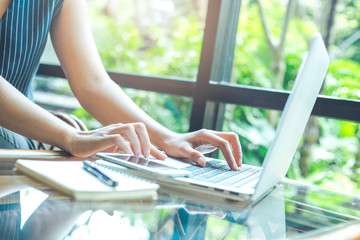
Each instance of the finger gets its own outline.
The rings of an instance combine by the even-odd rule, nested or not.
[[[150,150],[150,154],[157,159],[161,160],[165,160],[167,157],[167,155],[161,151],[156,148],[157,147],[151,146]]]
[[[142,123],[137,123],[133,124],[134,127],[137,135],[140,141],[141,152],[145,158],[149,157],[150,153],[151,144],[149,136],[146,128],[144,124]]]
[[[117,146],[113,146],[107,149],[101,151],[105,152],[117,153],[120,151],[121,151]]]
[[[80,157],[88,157],[102,151],[117,151],[120,149],[124,152],[128,154],[132,154],[131,148],[130,147],[128,143],[118,135],[109,135],[107,136],[93,139],[89,140],[85,138],[85,139],[80,140],[80,143],[75,146],[72,152],[73,155]]]
[[[131,124],[122,124],[117,128],[116,128],[111,132],[113,133],[117,133],[125,136],[126,138],[130,143],[131,148],[134,155],[139,156],[141,155],[141,146],[138,135],[133,125]]]
[[[207,142],[220,149],[224,156],[230,168],[237,171],[239,169],[238,168],[233,155],[230,143],[226,140],[220,137],[215,134],[210,132],[211,133],[204,133],[202,136],[203,140]]]
[[[185,153],[186,158],[190,159],[193,162],[200,166],[205,166],[206,164],[206,160],[203,154],[200,152],[196,150],[191,147],[185,147],[183,151],[184,155]]]
[[[235,160],[236,163],[238,167],[240,167],[242,163],[242,151],[241,146],[238,135],[234,133],[226,133],[217,132],[213,133],[216,134],[221,137],[228,141],[231,145],[231,146]]]
[[[94,149],[96,152],[111,148],[116,147],[126,154],[130,154],[132,155],[133,153],[131,148],[129,142],[125,141],[126,140],[119,135],[117,134],[115,135],[110,135],[105,137],[98,141],[97,142],[96,146]]]
[[[213,146],[210,144],[204,144],[206,145],[201,145],[195,148],[195,150],[196,150],[204,154],[207,154],[212,152],[216,150],[217,148]]]

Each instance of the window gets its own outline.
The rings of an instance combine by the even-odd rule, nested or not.
[[[89,4],[90,13],[94,35],[101,57],[107,69],[120,72],[162,76],[168,76],[186,78],[195,80],[198,70],[203,33],[204,24],[206,13],[207,1],[179,0],[139,0],[131,1],[123,0],[111,1],[91,0]]]
[[[328,1],[322,0],[313,1],[251,0],[245,1],[235,0],[231,1],[171,0],[106,1],[93,0],[88,1],[94,34],[99,48],[100,54],[113,79],[126,89],[127,93],[146,111],[157,120],[172,129],[180,132],[205,128],[238,132],[243,146],[246,163],[260,165],[273,136],[276,125],[303,56],[308,48],[308,42],[315,31],[321,31],[328,45],[332,60],[323,90],[323,95],[318,98],[313,114],[288,174],[289,178],[300,179],[328,187],[330,182],[341,182],[350,186],[358,185],[359,152],[360,93],[359,82],[360,70],[359,66],[360,30],[359,0]],[[42,64],[39,73],[56,77],[63,77],[60,68]],[[272,45],[278,50],[278,41],[285,28],[286,37],[279,55],[272,53]],[[336,190],[352,192],[357,192],[350,189],[334,185]],[[265,24],[268,28],[272,44],[267,39],[264,30]],[[174,119],[173,124],[167,125],[169,117]],[[262,23],[259,5],[264,17]],[[284,21],[288,23],[288,27],[284,28]],[[182,117],[175,120],[176,116]]]

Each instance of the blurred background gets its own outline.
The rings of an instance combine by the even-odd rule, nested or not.
[[[311,38],[316,31],[321,32],[331,58],[331,63],[321,94],[344,99],[360,100],[360,0],[242,0],[241,4],[230,83],[279,90],[291,90],[295,77]],[[100,55],[106,68],[116,72],[172,78],[181,78],[196,81],[198,72],[208,1],[203,0],[87,0],[93,32]],[[309,122],[287,176],[292,179],[351,194],[360,194],[360,140],[359,123],[313,116]],[[248,164],[260,165],[273,138],[280,112],[271,110],[227,104],[225,110],[222,130],[235,132],[239,135],[244,154],[244,162]],[[192,98],[157,93],[132,89],[124,89],[131,98],[146,112],[160,123],[177,132],[189,132]],[[72,113],[82,119],[90,129],[100,126],[75,100],[65,79],[55,78],[51,79],[39,76],[34,80],[35,100],[40,104],[54,100],[56,108]],[[59,64],[49,41],[42,59],[42,63]]]

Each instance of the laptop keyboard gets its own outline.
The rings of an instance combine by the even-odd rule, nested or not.
[[[240,167],[238,171],[231,170],[225,161],[217,160],[208,160],[206,166],[201,167],[194,165],[189,166],[184,169],[191,172],[190,178],[195,180],[202,181],[209,183],[217,184],[223,186],[239,188],[249,182],[259,177],[262,170],[258,168],[254,168],[250,166],[244,166]]]

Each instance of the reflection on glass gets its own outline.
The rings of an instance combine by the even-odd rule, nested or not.
[[[79,218],[77,222],[72,229],[65,238],[66,240],[73,239],[119,239],[120,235],[124,239],[149,239],[149,233],[147,229],[147,225],[139,218],[131,219],[120,212],[116,211],[111,215],[102,210],[98,210],[93,212],[89,211],[85,213]]]
[[[322,189],[300,185],[296,183],[284,183],[285,197],[281,185],[261,201],[254,205],[243,210],[235,203],[218,205],[217,201],[210,205],[203,204],[201,200],[196,201],[173,195],[163,193],[159,195],[158,201],[149,203],[141,201],[113,202],[78,202],[65,199],[48,198],[40,204],[28,219],[22,230],[20,226],[21,216],[20,197],[20,192],[13,193],[0,199],[0,239],[98,239],[281,239],[285,237],[301,237],[302,232],[330,227],[336,224],[355,220],[360,218],[360,197],[345,195]],[[39,203],[42,195],[30,190],[31,194],[26,193],[28,202],[33,201]],[[37,196],[30,199],[30,195]]]
[[[93,211],[89,210],[80,215],[67,235],[68,236],[64,238],[66,239],[70,239],[68,238],[74,236],[74,240],[75,239],[77,235],[83,236],[84,234],[88,233],[88,227],[87,227],[91,216],[92,216]],[[84,233],[83,230],[86,230]]]
[[[251,210],[246,222],[246,226],[249,228],[248,235],[248,239],[286,239],[286,232],[285,211],[284,194],[284,190],[282,185],[280,185],[266,197],[254,206]]]
[[[161,222],[161,214],[165,214],[169,211],[162,209],[148,213],[132,213],[115,210],[110,214],[102,210],[88,211],[81,215],[71,229],[64,239],[68,240],[83,239],[119,239],[119,237],[122,239],[150,239],[150,236],[154,234],[160,234],[160,232],[154,232],[158,223],[157,221]],[[165,223],[161,229],[162,234],[171,234],[173,230],[169,233],[166,225],[167,221]]]
[[[25,223],[38,208],[48,197],[49,195],[46,194],[34,188],[28,188],[20,190],[20,196],[21,216],[21,224],[20,228],[22,229]]]

